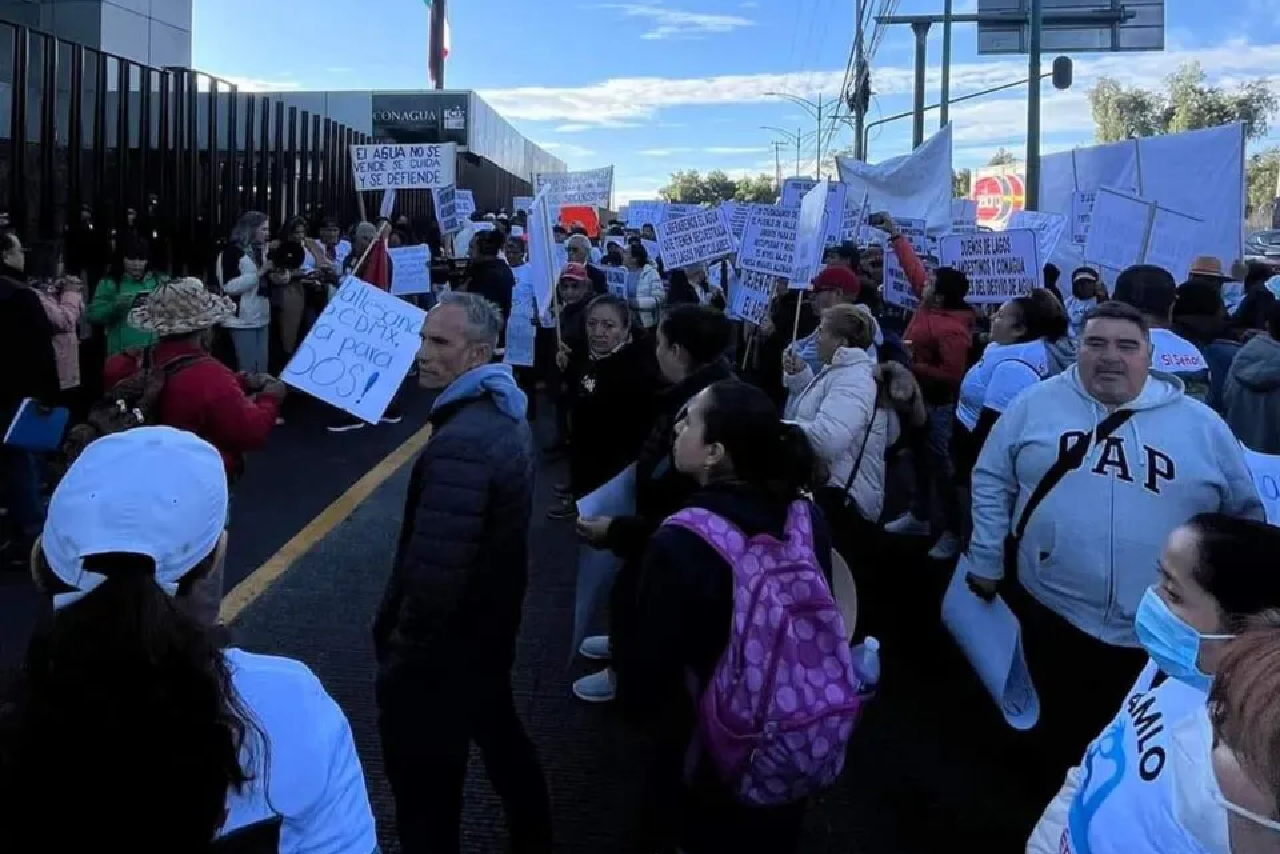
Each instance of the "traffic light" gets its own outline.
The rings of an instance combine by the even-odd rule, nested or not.
[[[1064,55],[1060,55],[1055,58],[1052,65],[1052,83],[1055,88],[1059,90],[1065,90],[1071,87],[1073,79],[1073,64],[1071,58]]]

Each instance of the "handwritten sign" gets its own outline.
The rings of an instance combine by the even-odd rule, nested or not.
[[[913,311],[919,307],[919,300],[914,292],[897,256],[897,252],[889,251],[884,253],[883,274],[883,293],[885,302],[906,310]]]
[[[744,270],[776,276],[791,277],[799,209],[771,205],[752,205],[744,230],[739,253],[739,267]]]
[[[971,233],[977,231],[976,221],[977,217],[977,201],[969,199],[952,199],[951,206],[951,223],[950,232],[955,233]]]
[[[387,249],[391,260],[392,270],[391,293],[397,296],[428,293],[432,291],[429,270],[431,259],[430,247],[424,243]]]
[[[1002,303],[1040,286],[1043,273],[1039,255],[1039,243],[1037,234],[1028,228],[998,232],[952,235],[945,235],[939,239],[939,264],[957,269],[968,277],[971,286],[966,300],[973,303]]]
[[[538,173],[534,174],[534,187],[536,193],[547,192],[548,205],[555,209],[570,206],[590,206],[610,208],[613,186],[613,166],[600,169],[572,172]]]
[[[459,231],[461,227],[461,218],[457,206],[456,190],[452,185],[431,190],[437,220],[443,234],[449,234]]]
[[[702,209],[701,205],[688,203],[669,203],[664,206],[664,211],[663,222],[690,215],[697,212]]]
[[[476,205],[474,199],[473,192],[470,190],[456,189],[456,201],[457,211],[459,218],[464,220],[469,219],[476,210]]]
[[[418,352],[425,311],[350,275],[334,295],[282,373],[281,378],[290,385],[372,424],[378,423],[404,379]]]
[[[730,292],[730,300],[728,306],[728,316],[732,319],[742,320],[758,326],[767,315],[771,293],[775,279],[771,275],[748,271],[743,271]]]
[[[671,270],[686,267],[733,253],[736,247],[733,236],[719,210],[712,208],[673,220],[664,221],[656,226],[660,254],[666,267]]]
[[[751,207],[750,203],[724,202],[721,206],[725,211],[731,234],[737,242],[741,241]]]
[[[394,189],[433,189],[455,184],[456,148],[454,143],[413,145],[377,144],[350,145],[350,154],[353,176],[357,191]]]
[[[632,228],[638,229],[646,225],[653,226],[664,220],[667,203],[661,201],[642,200],[630,202],[627,209],[625,222]]]
[[[604,266],[600,267],[605,273],[608,293],[624,300],[628,298],[627,277],[628,272],[625,267],[615,266]]]
[[[1092,212],[1097,196],[1097,189],[1075,191],[1072,196],[1071,207],[1071,240],[1074,245],[1082,247],[1086,245],[1092,219]]]

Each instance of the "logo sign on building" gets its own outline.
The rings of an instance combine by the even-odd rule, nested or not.
[[[613,188],[613,166],[593,170],[570,172],[539,173],[534,175],[534,189],[536,194],[541,194],[546,189],[548,206],[554,209],[576,206],[610,207]]]
[[[719,208],[713,208],[657,224],[655,228],[659,246],[659,253],[667,270],[686,267],[734,253],[735,243],[728,224]]]
[[[463,91],[432,91],[415,92],[374,92],[371,97],[373,134],[375,138],[400,143],[453,143],[465,146],[469,143],[468,132],[470,109],[470,93]]]
[[[449,144],[419,144],[397,145],[370,144],[350,146],[351,165],[357,191],[384,190],[437,189],[455,184],[456,145]]]

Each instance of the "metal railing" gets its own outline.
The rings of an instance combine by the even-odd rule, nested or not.
[[[242,211],[259,209],[269,215],[274,229],[290,216],[334,215],[347,224],[359,216],[346,146],[371,141],[367,135],[264,94],[243,93],[227,81],[190,69],[159,69],[12,24],[0,23],[0,199],[23,240],[58,239],[88,210],[97,231],[129,228],[130,212],[154,235],[153,258],[174,274],[206,275],[216,250]],[[398,199],[397,213],[427,214],[427,194],[414,194]]]

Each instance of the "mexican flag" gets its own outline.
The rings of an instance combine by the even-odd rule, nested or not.
[[[447,17],[444,24],[443,41],[443,56],[446,60],[449,55],[451,45],[450,30]],[[428,47],[429,51],[433,35],[430,30],[431,14],[433,0],[424,0],[429,16]]]

